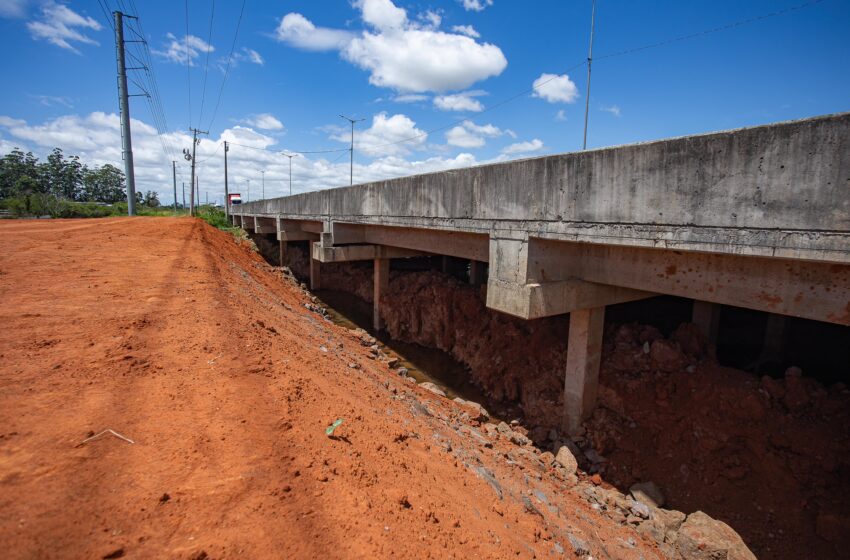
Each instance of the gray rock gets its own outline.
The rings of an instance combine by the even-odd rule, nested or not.
[[[501,486],[496,479],[493,473],[488,469],[482,466],[473,467],[474,472],[480,477],[490,484],[493,488],[498,496],[499,500],[503,499],[503,492]]]
[[[503,421],[496,426],[496,429],[499,433],[507,436],[508,435],[512,432],[511,428]]]
[[[643,503],[636,501],[630,501],[629,508],[632,514],[633,514],[644,519],[649,519],[651,515],[650,507]]]
[[[578,466],[574,456],[567,446],[562,446],[555,456],[555,462],[566,470],[568,475],[574,474]]]
[[[429,382],[422,382],[419,386],[440,396],[446,397],[445,391],[443,391],[433,383]]]
[[[712,518],[701,511],[698,511],[689,515],[678,531],[675,545],[677,552],[685,558],[696,560],[756,560],[756,556],[750,551],[741,538],[733,529],[723,522]]]
[[[532,442],[528,437],[521,433],[512,430],[508,436],[511,442],[517,445],[524,446],[528,445]]]
[[[590,549],[587,543],[583,540],[576,537],[572,534],[568,532],[567,537],[573,549],[576,556],[585,556],[591,553]]]
[[[635,500],[644,504],[657,508],[663,506],[665,502],[665,498],[663,494],[656,484],[650,481],[648,482],[636,483],[630,487],[630,494]]]

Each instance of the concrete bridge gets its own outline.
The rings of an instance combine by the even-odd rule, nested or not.
[[[311,286],[319,288],[321,263],[361,260],[374,261],[374,322],[380,328],[380,296],[387,283],[390,260],[422,254],[444,255],[469,260],[472,281],[487,281],[487,307],[527,319],[570,313],[570,323],[565,380],[565,428],[575,428],[595,404],[605,306],[664,293],[694,299],[693,319],[710,339],[716,337],[719,303],[770,312],[775,329],[787,315],[850,326],[850,112],[785,123],[426,174],[249,203],[233,207],[234,223],[257,233],[276,234],[283,254],[289,241],[311,242]]]

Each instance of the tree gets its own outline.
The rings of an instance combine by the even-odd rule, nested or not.
[[[126,200],[126,196],[123,172],[111,164],[106,164],[99,168],[90,169],[83,165],[82,174],[83,178],[82,199],[86,201],[106,203],[110,204]]]
[[[143,205],[151,208],[155,208],[160,206],[160,202],[158,198],[158,193],[154,191],[147,191],[144,195],[142,203]]]
[[[21,194],[20,188],[25,188],[29,192],[42,192],[40,186],[40,178],[38,166],[38,159],[30,152],[24,154],[20,149],[16,148],[0,159],[0,198],[7,198]]]

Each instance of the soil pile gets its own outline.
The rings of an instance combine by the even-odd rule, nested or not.
[[[638,325],[608,325],[606,333],[600,382],[600,405],[586,425],[586,434],[570,439],[556,431],[560,422],[568,321],[562,317],[523,321],[490,310],[484,305],[486,287],[475,288],[438,272],[392,272],[383,310],[388,332],[395,338],[445,350],[469,367],[471,379],[488,393],[497,406],[516,400],[525,412],[524,423],[535,442],[554,451],[562,445],[570,445],[583,469],[599,474],[625,492],[635,483],[650,481],[659,484],[670,506],[688,513],[703,510],[735,527],[757,554],[775,558],[838,558],[850,555],[850,395],[843,383],[826,388],[791,367],[783,379],[759,378],[745,372],[720,366],[694,326],[685,323],[666,339],[656,328]],[[323,285],[344,290],[371,301],[371,269],[348,265],[324,266]]]

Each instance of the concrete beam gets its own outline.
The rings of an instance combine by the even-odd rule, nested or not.
[[[538,284],[516,284],[491,278],[488,282],[486,303],[487,307],[524,319],[533,319],[569,313],[578,310],[609,305],[653,297],[659,294],[614,286],[598,284],[575,279]]]
[[[297,241],[318,241],[320,236],[319,234],[301,231],[279,231],[277,235],[278,240],[290,242]]]
[[[424,252],[452,256],[467,259],[473,259],[485,262],[489,260],[489,240],[487,235],[456,231],[436,230],[386,226],[376,226],[370,225],[363,228],[365,243],[403,248]]]
[[[375,245],[324,246],[321,244],[317,243],[312,245],[312,258],[324,263],[359,261],[376,259],[405,258],[423,256],[422,252],[405,249]]]
[[[373,325],[375,332],[383,329],[383,324],[380,313],[381,299],[388,286],[389,276],[389,270],[390,260],[385,258],[374,258],[373,290]]]
[[[570,313],[567,358],[564,386],[564,410],[562,428],[568,433],[573,433],[591,413],[596,403],[604,323],[604,307],[577,310]]]
[[[531,239],[517,254],[504,253],[506,260],[495,267],[504,276],[528,279],[528,283],[574,278],[596,283],[691,298],[698,293],[701,300],[850,326],[850,265],[796,260],[678,251]]]
[[[254,232],[260,234],[277,234],[277,221],[275,218],[254,216]]]
[[[309,258],[310,266],[310,289],[315,291],[321,289],[321,275],[320,262],[313,258]],[[317,243],[314,241],[310,241],[311,256],[313,252],[313,246]]]

